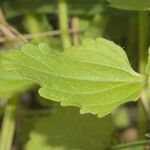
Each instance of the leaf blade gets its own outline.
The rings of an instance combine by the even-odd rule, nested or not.
[[[23,48],[21,52],[16,52],[8,56],[10,60],[10,65],[14,67],[16,71],[20,72],[24,77],[34,80],[42,86],[39,92],[43,97],[56,101],[60,101],[62,105],[69,106],[76,106],[80,107],[82,113],[89,113],[98,114],[99,117],[103,117],[112,111],[120,105],[131,100],[134,100],[138,98],[140,94],[140,91],[143,85],[143,76],[140,75],[133,70],[130,65],[127,57],[125,53],[122,48],[113,43],[109,41],[104,39],[100,39],[94,40],[88,39],[82,43],[82,45],[75,47],[74,46],[67,50],[63,53],[53,52],[50,48],[43,44],[42,44],[37,47],[32,45],[28,45]]]
[[[107,0],[109,1],[111,6],[116,8],[128,10],[150,10],[150,1],[148,0],[141,0],[143,1],[139,0]]]
[[[30,139],[25,146],[25,150],[29,150],[34,149],[40,150],[42,149],[47,150],[51,149],[52,150],[72,150],[77,149],[75,150],[80,150],[87,149],[85,150],[98,149],[104,149],[109,147],[110,145],[110,137],[113,127],[112,121],[110,116],[101,119],[89,114],[83,115],[79,114],[77,109],[71,107],[69,108],[60,108],[54,113],[49,116],[41,117],[39,117],[35,123],[34,129],[31,131],[30,135]],[[36,144],[33,143],[38,143]]]

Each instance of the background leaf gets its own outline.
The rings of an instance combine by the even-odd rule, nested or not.
[[[10,98],[26,90],[33,85],[33,84],[34,83],[29,80],[23,78],[19,73],[15,72],[11,72],[6,70],[0,65],[0,98]],[[6,53],[2,52],[0,54],[0,62],[1,62]]]
[[[30,136],[30,138],[25,147],[25,150],[30,150],[34,149],[39,150],[92,150],[90,149],[98,150],[98,149],[102,150],[109,147],[110,145],[110,137],[113,126],[114,125],[110,124],[111,120],[110,116],[107,117],[102,119],[96,117],[89,114],[83,115],[79,114],[77,109],[71,108],[59,108],[56,113],[52,114],[51,116],[41,117],[35,122],[35,128],[31,131]]]
[[[10,18],[16,16],[21,15],[28,12],[33,12],[44,14],[44,13],[51,14],[57,14],[58,6],[58,1],[54,0],[48,1],[50,0],[43,0],[45,1],[39,0],[33,0],[33,3],[30,2],[30,0],[20,0],[22,1],[15,0],[12,2],[8,0],[5,0],[2,4],[8,18]],[[85,1],[83,0],[67,0],[68,6],[68,13],[72,15],[84,15],[88,16],[95,15],[95,13],[99,13],[103,11],[103,7],[101,6],[107,1],[103,0],[88,0],[85,4]],[[85,13],[86,11],[86,15]]]
[[[116,8],[130,10],[149,10],[150,8],[150,1],[148,0],[108,0],[111,4],[111,6]]]

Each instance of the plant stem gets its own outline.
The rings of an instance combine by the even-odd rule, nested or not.
[[[139,69],[140,73],[145,74],[145,68],[147,60],[147,54],[148,46],[148,42],[149,26],[149,16],[147,12],[140,12],[139,15],[139,59],[140,57]]]
[[[145,74],[145,70],[147,59],[148,42],[149,26],[149,17],[147,12],[140,12],[139,15],[139,71],[141,74]],[[138,112],[139,118],[138,116],[139,121],[138,119],[139,131],[139,137],[142,138],[144,137],[146,132],[147,126],[147,122],[146,113],[143,106],[142,101],[143,100],[139,101],[138,108]]]
[[[16,116],[17,102],[18,101],[17,98],[13,98],[15,99],[11,99],[9,100],[4,112],[4,116],[2,124],[2,128],[0,140],[0,149],[3,150],[11,150],[11,145],[12,147],[13,140],[15,129]]]
[[[73,44],[76,45],[78,45],[79,41],[79,35],[78,34],[80,22],[78,17],[73,17],[71,21],[71,27],[74,32],[72,35]]]
[[[140,140],[142,141],[138,141],[129,143],[122,144],[115,146],[114,146],[110,149],[115,150],[121,150],[125,148],[130,148],[128,147],[132,148],[131,147],[143,146],[141,145],[145,146],[143,145],[149,145],[150,144],[150,140]]]
[[[68,22],[67,7],[66,1],[64,0],[59,0],[59,27],[61,32],[61,36],[62,44],[64,49],[71,46],[71,43],[68,28],[69,30]]]
[[[38,22],[36,18],[35,14],[29,13],[27,13],[25,17],[26,25],[27,30],[28,28],[29,33],[39,33],[40,29],[39,28]],[[35,40],[39,42],[40,40],[40,38],[35,38],[37,39]]]
[[[25,17],[25,27],[27,28],[28,32],[32,34],[36,34],[40,33],[44,31],[49,31],[50,29],[49,22],[48,24],[47,17],[45,15],[41,14],[39,15],[38,13],[38,15],[34,13],[27,13]],[[36,36],[35,41],[39,43],[43,41],[44,39],[45,41],[45,37],[37,37]]]

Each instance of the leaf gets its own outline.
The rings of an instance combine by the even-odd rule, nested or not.
[[[19,73],[15,72],[10,72],[6,70],[4,70],[0,64],[0,98],[10,98],[26,90],[33,85],[33,82],[32,82],[28,80],[23,78]],[[6,53],[2,52],[0,54],[0,60],[1,62],[3,58],[5,54]]]
[[[21,51],[14,52],[7,56],[9,59],[8,65],[13,68],[27,78],[34,80],[41,85],[41,89],[39,91],[40,95],[48,99],[56,101],[60,101],[63,106],[77,106],[81,108],[80,113],[89,113],[98,114],[99,117],[103,117],[113,111],[115,108],[124,103],[132,100],[136,100],[140,95],[140,91],[143,85],[143,77],[134,71],[133,70],[130,65],[127,57],[125,53],[122,48],[107,40],[100,38],[96,40],[88,39],[82,42],[82,45],[76,46],[71,47],[62,53],[53,51],[45,44],[40,44],[39,46],[35,46],[30,44],[23,47]]]
[[[80,115],[77,111],[77,109],[69,108],[60,108],[58,111],[50,116],[43,117],[39,117],[39,119],[35,122],[35,126],[34,130],[31,131],[30,135],[30,139],[27,143],[25,147],[25,150],[34,150],[32,149],[39,150],[93,150],[104,150],[104,149],[109,147],[110,145],[110,137],[112,130],[113,127],[110,116],[101,119],[89,114],[84,115]]]
[[[137,145],[139,146],[125,148],[121,150],[143,150],[143,146],[141,146]]]
[[[6,17],[9,18],[13,17],[27,13],[31,12],[44,14],[46,13],[51,14],[57,14],[58,10],[58,1],[54,0],[48,1],[50,0],[33,0],[33,2],[32,4],[30,0],[24,0],[18,1],[20,0],[15,0],[12,2],[8,0],[4,0],[2,4],[4,10],[6,14]],[[103,11],[103,2],[104,4],[106,0],[88,0],[88,2],[84,0],[67,0],[68,8],[68,13],[71,15],[79,15],[92,16],[96,14],[94,13],[99,13]],[[86,11],[86,15],[85,13]]]
[[[20,127],[20,131],[19,134],[21,135],[19,139],[18,138],[18,143],[21,143],[21,146],[24,147],[25,147],[26,143],[29,141],[29,137],[31,132],[34,128],[34,127],[37,122],[37,120],[39,120],[43,117],[40,117],[40,116],[36,114],[37,115],[29,116],[31,117],[26,117],[22,119]],[[24,148],[22,148],[22,150],[26,149]]]
[[[116,8],[128,10],[150,10],[150,1],[148,0],[107,0],[110,2],[111,6]]]

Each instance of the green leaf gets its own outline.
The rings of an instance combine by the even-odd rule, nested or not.
[[[122,48],[116,45],[113,42],[100,38],[96,40],[88,39],[83,41],[82,45],[76,46],[71,47],[62,53],[53,51],[47,45],[43,44],[36,46],[30,44],[23,47],[21,51],[14,52],[7,56],[10,59],[8,64],[27,78],[34,80],[41,85],[41,89],[39,91],[40,95],[48,99],[54,100],[59,102],[60,101],[63,106],[77,106],[81,108],[80,113],[89,113],[98,114],[99,117],[103,117],[113,111],[115,108],[124,103],[132,100],[136,100],[140,95],[140,91],[143,85],[143,77],[134,71],[133,70],[130,65],[127,57],[125,53]]]
[[[33,85],[33,82],[29,81],[30,80],[25,79],[17,72],[10,72],[6,70],[0,65],[0,98],[10,98],[26,90]],[[0,54],[0,60],[1,62],[3,58],[5,54],[6,53],[2,52]]]
[[[33,84],[32,82],[26,79],[22,78],[22,76],[20,74],[12,72],[9,72],[4,70],[0,70],[0,98],[9,98],[15,96],[15,95],[20,93],[28,89],[30,85],[31,86]]]
[[[109,147],[110,145],[110,137],[113,126],[111,120],[110,116],[101,119],[89,114],[84,115],[80,115],[77,111],[77,109],[69,108],[60,108],[58,111],[50,116],[43,117],[39,117],[39,119],[35,122],[35,126],[34,130],[31,131],[29,140],[25,146],[25,150],[34,150],[32,149],[39,150],[104,150],[104,149]]]
[[[29,0],[24,0],[18,1],[20,0],[14,0],[12,3],[10,0],[6,0],[2,2],[2,5],[6,15],[6,17],[10,18],[13,17],[27,13],[31,12],[45,14],[45,13],[52,14],[57,14],[58,12],[58,1],[56,0],[35,0],[31,3],[31,1]],[[94,13],[101,13],[103,10],[103,4],[107,1],[105,0],[85,0],[67,0],[68,12],[71,15],[79,15],[92,16],[96,14]]]
[[[128,10],[150,10],[150,1],[148,0],[107,0],[110,2],[111,6],[116,8]]]

